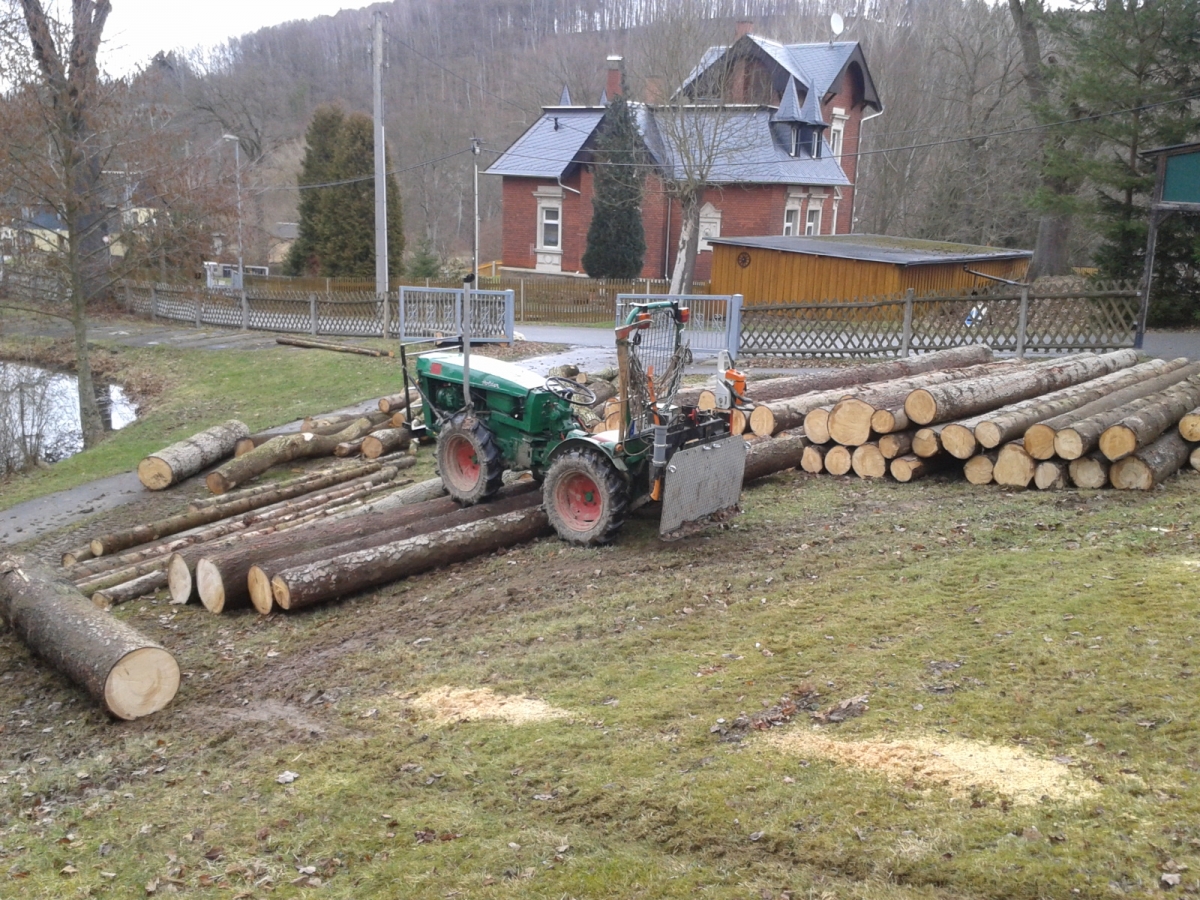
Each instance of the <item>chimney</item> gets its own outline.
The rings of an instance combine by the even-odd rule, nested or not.
[[[736,35],[735,40],[745,36],[752,32],[754,24],[753,20],[744,19],[737,22],[736,29]]]
[[[623,83],[624,67],[623,58],[618,55],[609,55],[607,59],[607,78],[605,92],[610,101],[618,95],[623,94]]]

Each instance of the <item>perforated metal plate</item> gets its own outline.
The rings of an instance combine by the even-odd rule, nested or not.
[[[730,436],[714,442],[675,453],[668,462],[660,527],[660,536],[669,537],[687,523],[695,522],[724,511],[736,509],[740,496],[744,473],[747,443],[740,436]]]

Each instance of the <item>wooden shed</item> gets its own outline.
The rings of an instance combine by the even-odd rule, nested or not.
[[[1024,280],[1033,251],[873,235],[804,236],[780,236],[709,238],[713,248],[711,292],[715,294],[742,294],[747,306],[805,302],[865,300],[914,290],[917,296],[998,284],[973,272],[1015,281]]]

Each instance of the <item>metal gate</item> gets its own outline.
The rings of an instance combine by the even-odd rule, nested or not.
[[[631,305],[674,299],[690,309],[690,316],[685,335],[694,355],[711,356],[724,349],[729,351],[732,358],[737,359],[740,351],[742,295],[680,295],[658,294],[618,294],[616,300],[616,326],[623,323]]]
[[[426,338],[457,338],[462,332],[463,295],[469,293],[471,341],[476,342],[512,342],[514,338],[514,294],[513,290],[495,291],[478,290],[467,292],[461,289],[416,287],[402,286],[399,292],[397,313],[391,332],[402,340]]]

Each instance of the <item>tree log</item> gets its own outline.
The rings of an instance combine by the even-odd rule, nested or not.
[[[829,447],[824,458],[825,470],[831,474],[837,476],[845,475],[851,471],[852,463],[852,452],[843,445],[836,444]]]
[[[912,450],[915,455],[922,458],[932,458],[942,453],[940,434],[941,430],[940,426],[920,428],[914,432],[912,442]]]
[[[505,514],[357,552],[350,553],[315,564],[282,570],[272,578],[272,588],[277,602],[284,610],[295,610],[352,592],[377,586],[433,568],[439,568],[544,536],[552,532],[546,513],[539,507]]]
[[[964,475],[970,484],[983,486],[994,482],[994,467],[999,455],[999,450],[993,450],[978,454],[965,462],[963,467]]]
[[[872,413],[871,424],[872,430],[881,435],[908,430],[910,425],[907,415],[901,406],[877,409]]]
[[[1191,453],[1189,459],[1189,463],[1193,470],[1200,471],[1200,447],[1196,447]]]
[[[803,430],[805,435],[812,443],[825,444],[831,440],[828,424],[831,406],[822,406],[808,411],[803,418]]]
[[[61,561],[62,568],[68,568],[94,558],[89,542],[81,547],[77,547],[62,554]]]
[[[385,454],[406,449],[413,436],[411,431],[406,427],[401,428],[392,428],[375,432],[363,439],[362,452],[366,459],[375,459]]]
[[[1038,462],[1035,469],[1034,484],[1040,490],[1061,490],[1068,486],[1068,463],[1060,460],[1049,460]]]
[[[824,460],[828,447],[824,445],[809,444],[804,450],[802,454],[801,466],[802,470],[811,474],[819,474],[824,471]]]
[[[227,462],[207,476],[206,485],[213,494],[223,494],[240,484],[266,471],[275,465],[299,459],[330,455],[339,443],[354,440],[369,433],[373,424],[368,417],[358,420],[335,434],[324,436],[307,433],[285,435],[275,438],[242,457]]]
[[[871,420],[876,408],[866,400],[855,397],[840,401],[832,407],[828,416],[827,427],[831,439],[846,446],[856,447],[866,444],[871,438]]]
[[[311,471],[293,477],[239,489],[225,495],[194,499],[189,502],[189,509],[195,511],[238,501],[244,498],[254,496],[299,484],[312,482],[328,475],[352,473],[346,475],[346,479],[369,474],[377,469],[382,464],[374,463],[361,464],[357,460],[349,463],[339,462],[332,466]]]
[[[1179,423],[1179,430],[1181,435],[1186,441],[1193,442],[1200,442],[1200,408],[1196,408],[1182,417]]]
[[[338,458],[347,458],[362,455],[363,451],[363,443],[366,438],[359,438],[352,441],[344,442],[340,443],[334,448],[333,455]]]
[[[173,656],[126,624],[97,609],[71,585],[28,556],[10,555],[0,557],[0,613],[26,645],[90,694],[113,715],[122,719],[134,719],[162,709],[174,696],[180,683],[180,670]]]
[[[375,512],[381,512],[391,508],[423,502],[445,496],[446,492],[443,484],[439,477],[416,483],[371,503],[369,509]]]
[[[865,443],[857,446],[854,450],[852,456],[852,469],[860,478],[878,478],[883,477],[887,474],[888,462],[880,451],[878,445],[873,443]]]
[[[1109,471],[1110,482],[1114,488],[1122,490],[1150,490],[1187,464],[1192,447],[1176,430],[1168,430],[1150,444],[1139,449],[1133,454],[1114,462]]]
[[[1102,454],[1097,452],[1069,461],[1068,470],[1071,481],[1077,487],[1087,489],[1097,489],[1105,487],[1108,483],[1110,466],[1109,462]]]
[[[395,356],[395,352],[390,350],[380,350],[353,345],[342,344],[287,336],[276,338],[277,344],[310,349],[317,349],[338,352],[356,354],[371,357],[377,357],[390,358]]]
[[[913,455],[905,455],[891,460],[889,467],[890,473],[897,481],[905,483],[925,477],[947,466],[950,458],[944,454],[934,457],[924,458]]]
[[[378,402],[378,407],[381,412],[391,415],[397,412],[403,412],[407,404],[416,403],[420,398],[419,390],[415,386],[409,388],[407,392],[401,392],[380,398]]]
[[[744,484],[761,477],[801,465],[805,449],[809,446],[809,442],[805,436],[784,433],[769,439],[760,439],[749,442],[743,480]]]
[[[913,432],[909,431],[892,432],[879,436],[878,445],[879,449],[884,458],[889,460],[911,452],[913,440]]]
[[[108,610],[114,606],[152,593],[167,585],[167,571],[159,570],[96,592],[92,594],[92,604],[99,609]]]
[[[905,400],[905,411],[912,422],[924,425],[961,419],[1035,396],[1045,394],[1137,363],[1137,352],[1130,349],[1102,355],[1082,354],[1059,361],[1033,364],[1015,372],[944,384],[916,390]]]
[[[1102,399],[1116,391],[1184,367],[1188,360],[1181,358],[1172,361],[1152,360],[1047,394],[1016,403],[985,414],[975,420],[959,423],[973,428],[974,436],[982,446],[989,449],[1022,436],[1034,424],[1078,409],[1089,403]]]
[[[602,403],[615,397],[617,393],[616,389],[611,382],[604,380],[588,382],[588,386],[596,397],[597,403]]]
[[[247,577],[252,565],[266,566],[270,561],[304,555],[314,561],[340,555],[328,548],[354,543],[353,549],[364,549],[424,532],[414,530],[400,536],[388,537],[399,530],[420,528],[422,523],[458,516],[453,525],[506,511],[519,499],[522,504],[531,500],[529,494],[537,494],[538,486],[532,482],[522,482],[504,487],[496,500],[465,509],[449,497],[333,521],[323,521],[251,542],[242,543],[213,553],[202,554],[195,559],[194,576],[186,572],[187,558],[173,559],[170,571],[173,602],[184,602],[195,592],[209,611],[215,613],[251,605]],[[531,502],[541,502],[535,495]]]
[[[1025,488],[1029,486],[1035,475],[1036,463],[1023,448],[1022,442],[1018,440],[1004,445],[1000,450],[994,467],[993,476],[996,483],[1004,486]]]
[[[364,418],[370,421],[372,427],[385,424],[391,420],[389,415],[377,412],[372,412],[361,415],[345,414],[320,418],[306,417],[303,421],[299,432],[290,432],[286,434],[309,433],[322,436],[335,434]]]
[[[161,490],[171,486],[231,455],[238,441],[250,435],[247,426],[238,420],[227,420],[144,458],[138,465],[137,474],[140,482],[150,490]]]
[[[1055,450],[1058,456],[1068,460],[1078,458],[1100,446],[1101,437],[1108,428],[1155,406],[1171,402],[1172,398],[1179,396],[1194,396],[1195,391],[1200,385],[1200,373],[1168,388],[1150,395],[1137,398],[1118,406],[1077,421],[1069,426],[1058,429],[1055,434]]]
[[[1185,414],[1200,402],[1200,378],[1174,386],[1158,395],[1155,401],[1107,428],[1100,437],[1099,448],[1110,461],[1119,460],[1152,443],[1167,430],[1178,431],[1177,425]]]
[[[731,433],[737,435],[745,433],[748,427],[748,417],[743,409],[734,407],[731,411],[730,416],[730,425]]]
[[[1026,448],[1036,459],[1047,459],[1058,453],[1055,444],[1058,432],[1091,418],[1127,405],[1172,387],[1200,373],[1200,361],[1169,371],[1145,381],[1128,386],[1074,410],[1043,421],[1030,427],[1027,432]]]

